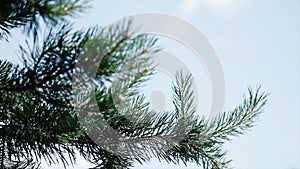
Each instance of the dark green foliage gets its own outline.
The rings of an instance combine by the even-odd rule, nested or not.
[[[59,22],[65,21],[66,16],[73,16],[77,13],[82,11],[88,1],[86,0],[59,0],[61,1],[53,0],[1,0],[0,13],[0,39],[6,39],[10,33],[12,28],[23,27],[25,32],[30,33],[28,32],[33,32],[36,37],[41,20],[47,25],[53,25]]]
[[[92,28],[85,31],[73,31],[72,25],[66,23],[56,26],[52,25],[46,32],[41,45],[34,36],[33,42],[27,42],[27,47],[20,47],[20,51],[23,65],[15,65],[0,59],[0,168],[38,168],[43,158],[49,165],[60,163],[66,166],[76,163],[76,154],[79,154],[97,168],[127,168],[132,167],[134,162],[145,163],[153,157],[177,164],[193,162],[206,169],[223,169],[229,166],[230,161],[225,158],[226,153],[222,148],[222,144],[233,136],[238,136],[243,134],[253,126],[264,108],[267,94],[259,90],[253,91],[249,89],[249,93],[242,104],[232,111],[226,112],[210,119],[195,115],[197,110],[193,92],[191,87],[193,80],[192,75],[187,72],[178,72],[173,87],[174,93],[173,97],[174,109],[166,112],[156,112],[150,109],[149,104],[141,93],[140,88],[155,72],[155,66],[152,61],[152,56],[159,51],[155,37],[143,34],[137,35],[131,31],[131,21],[125,21],[107,28]],[[46,21],[56,21],[62,19],[67,15],[72,14],[81,6],[81,1],[31,1],[10,1],[5,4],[5,10],[1,10],[1,19],[0,23],[2,39],[8,33],[11,28],[22,27],[28,31],[36,32],[40,22],[38,18],[42,17]],[[74,99],[79,100],[80,108],[86,108],[82,113],[74,109]],[[94,94],[97,105],[92,105],[89,99]],[[107,131],[118,132],[117,138],[107,133]],[[94,138],[89,131],[96,132],[98,138]],[[72,86],[78,82],[80,89]],[[25,3],[18,7],[17,2]]]

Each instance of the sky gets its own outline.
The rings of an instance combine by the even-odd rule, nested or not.
[[[108,1],[94,0],[89,10],[78,19],[74,26],[78,28],[92,26],[96,24],[104,26],[121,18],[135,14],[151,12],[167,14],[178,17],[192,24],[205,35],[216,51],[224,72],[226,91],[224,110],[231,110],[242,102],[243,94],[247,92],[247,87],[257,88],[261,84],[262,90],[270,92],[269,101],[257,125],[248,133],[225,144],[224,148],[228,150],[228,157],[233,159],[232,167],[239,169],[300,169],[300,0],[294,0],[165,0],[161,1],[157,0],[148,1],[144,0],[112,0]],[[204,65],[179,43],[165,37],[160,37],[162,47],[175,54],[192,72],[196,82],[199,95],[200,112],[206,113],[210,110],[212,94],[212,89],[210,79]],[[170,82],[172,78],[161,72],[149,84],[154,91],[164,91],[167,109],[170,102]],[[10,56],[6,58],[18,63],[17,57],[10,57],[16,55],[16,47],[22,40],[20,32],[16,32],[10,44],[0,42],[0,49],[1,55]],[[153,159],[150,163],[142,165],[137,164],[135,168],[146,169],[154,168],[169,169],[179,169],[184,168],[195,169],[201,168],[193,164],[186,166],[169,164]],[[72,168],[86,168],[86,163],[80,159],[79,165]],[[160,86],[159,79],[165,79],[165,84]],[[148,88],[146,92],[151,100],[151,92]],[[59,166],[54,166],[50,168],[59,168]]]

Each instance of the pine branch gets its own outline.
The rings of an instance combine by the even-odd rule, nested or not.
[[[74,16],[77,12],[82,12],[88,2],[87,0],[65,0],[61,1],[49,0],[16,0],[12,1],[8,0],[3,0],[0,10],[0,39],[8,40],[8,36],[10,35],[11,29],[21,27],[25,28],[23,29],[28,35],[31,31],[36,38],[37,32],[42,21],[48,25],[54,25],[61,21],[65,21],[67,16]]]
[[[152,63],[151,58],[158,50],[156,46],[156,39],[147,35],[134,35],[131,31],[130,22],[124,22],[108,28],[92,29],[85,31],[71,32],[71,26],[64,26],[50,31],[41,47],[34,42],[33,47],[28,49],[21,48],[24,67],[14,66],[4,61],[0,61],[1,94],[0,99],[0,133],[2,137],[1,152],[3,153],[1,161],[4,165],[5,161],[15,158],[19,161],[33,159],[38,162],[43,158],[50,164],[62,162],[65,166],[74,164],[76,160],[74,150],[78,150],[83,157],[98,168],[127,168],[131,166],[133,161],[143,163],[149,161],[153,157],[177,164],[181,161],[184,163],[193,162],[206,168],[213,168],[222,169],[228,167],[230,160],[226,160],[226,153],[222,148],[222,144],[232,136],[238,136],[252,127],[261,113],[266,103],[267,94],[249,90],[249,98],[233,111],[224,113],[209,121],[195,116],[196,106],[192,88],[193,79],[191,74],[177,73],[175,82],[173,86],[174,110],[157,113],[151,110],[145,98],[140,92],[140,88],[155,72],[155,67]],[[92,87],[83,92],[82,106],[89,106],[88,96],[96,93],[97,105],[91,105],[100,107],[100,113],[91,108],[85,111],[87,119],[99,134],[101,146],[96,144],[95,140],[91,140],[84,129],[90,126],[81,126],[77,118],[78,113],[71,107],[72,91],[72,77],[78,70],[83,80],[82,87]],[[105,132],[103,124],[104,119],[115,130],[120,133],[120,137],[116,139]],[[108,151],[110,147],[119,150],[126,156],[119,156]],[[74,66],[77,61],[83,65],[74,71]],[[89,74],[93,70],[97,70],[96,79]],[[95,63],[89,67],[90,63]]]
[[[195,100],[194,97],[192,87],[193,82],[192,75],[190,74],[185,74],[181,71],[176,73],[176,82],[173,86],[174,95],[173,96],[174,99],[173,103],[175,107],[177,115],[178,116],[192,116],[195,114],[196,110],[196,108],[194,100]]]
[[[208,135],[211,137],[215,137],[216,139],[229,140],[231,136],[237,136],[243,134],[248,130],[253,127],[259,116],[263,111],[263,109],[267,102],[267,98],[268,94],[264,92],[260,93],[260,87],[254,92],[250,89],[248,89],[248,93],[249,97],[244,99],[243,104],[242,104],[236,108],[231,112],[225,112],[214,118],[210,121],[207,129],[208,131]]]

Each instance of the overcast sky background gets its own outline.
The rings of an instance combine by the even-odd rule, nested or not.
[[[235,138],[223,147],[229,150],[228,157],[233,159],[232,166],[238,169],[300,169],[300,0],[294,0],[166,0],[112,0],[108,1],[100,0],[93,0],[91,7],[81,18],[76,20],[76,28],[92,26],[96,24],[105,25],[128,15],[147,12],[156,12],[168,14],[182,18],[197,27],[209,40],[217,52],[224,71],[226,83],[226,101],[223,110],[230,110],[241,103],[243,94],[247,91],[247,87],[256,87],[261,85],[263,90],[270,92],[269,102],[257,126],[251,132],[241,137]],[[170,45],[168,40],[161,39],[168,51],[175,51],[180,59],[188,66],[193,73],[198,86],[200,101],[204,101],[200,109],[204,113],[209,110],[210,102],[211,94],[211,89],[209,79],[201,62],[195,60],[191,54],[182,55],[186,52],[178,51],[180,44]],[[0,46],[1,55],[16,63],[18,59],[14,57],[17,45],[22,40],[20,32],[15,31],[14,37],[9,44],[1,41]],[[183,165],[177,166],[158,161],[154,159],[148,164],[138,165],[134,168],[148,169],[153,168],[168,169],[187,168]],[[159,81],[151,81],[154,90],[165,90],[159,89]],[[85,168],[86,163],[82,161],[74,168]],[[193,169],[200,168],[193,164],[188,164],[188,168]],[[166,75],[158,74],[162,79]],[[50,168],[60,168],[58,165]],[[170,102],[167,96],[165,101]]]

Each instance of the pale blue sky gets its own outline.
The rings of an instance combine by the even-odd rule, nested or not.
[[[233,159],[232,166],[238,169],[300,169],[300,0],[165,0],[161,1],[157,0],[148,1],[144,0],[112,0],[108,1],[94,0],[89,11],[76,21],[76,27],[88,26],[97,24],[104,25],[128,15],[147,12],[156,12],[170,14],[185,19],[194,25],[206,36],[216,49],[224,71],[226,83],[226,99],[224,110],[230,110],[241,102],[243,93],[245,93],[248,87],[256,87],[261,84],[263,90],[270,92],[269,102],[257,126],[246,135],[235,139],[225,145],[229,152],[228,156]],[[158,162],[155,160],[142,166],[135,166],[142,169],[151,168],[173,169],[186,168],[182,165],[178,166]],[[6,43],[0,43],[1,55],[11,56],[17,41],[20,42],[19,36],[15,36],[8,48]],[[203,71],[203,68],[199,68],[199,63],[193,63],[192,57],[180,56],[193,72]],[[204,89],[209,89],[207,77],[198,77],[197,72],[194,77],[202,80]],[[211,97],[209,92],[198,89],[204,94],[199,97]],[[200,168],[190,163],[187,167],[191,169]],[[208,109],[209,101],[203,107],[204,111]],[[83,168],[84,163],[75,168]],[[172,47],[168,47],[169,51],[173,51]],[[8,59],[17,60],[12,58]]]

